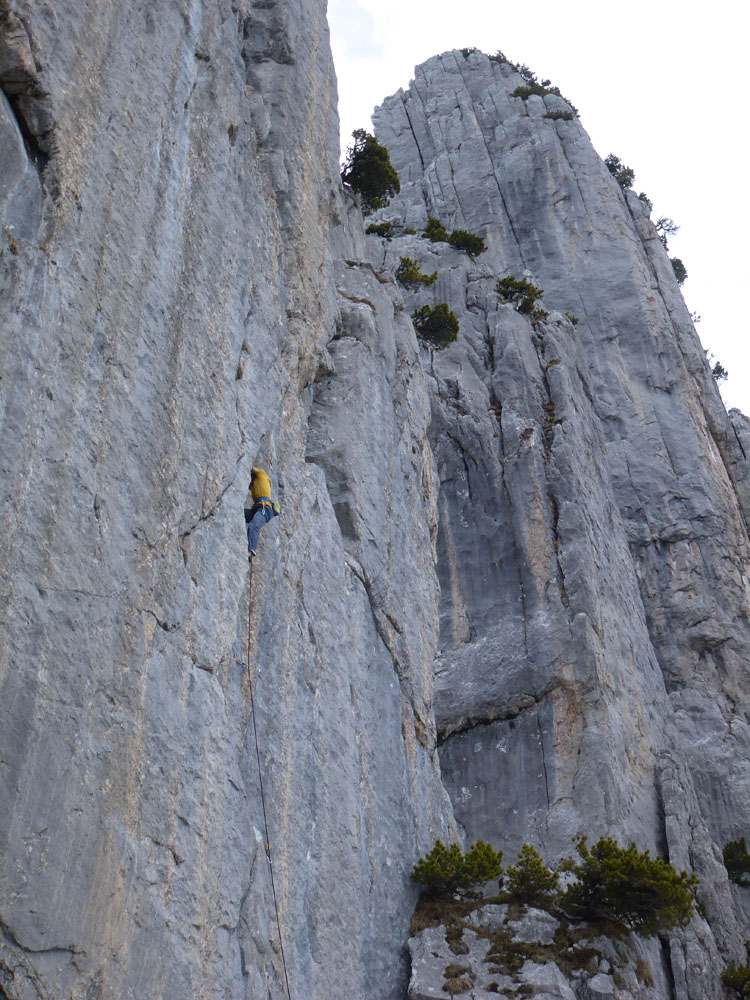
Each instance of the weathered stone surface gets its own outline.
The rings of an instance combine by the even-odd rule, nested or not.
[[[429,217],[483,233],[490,249],[476,260],[413,235],[365,239],[360,211],[339,184],[335,85],[322,0],[178,0],[166,5],[10,0],[0,6],[0,390],[1,396],[0,991],[9,998],[253,998],[283,991],[250,713],[252,677],[280,916],[293,996],[395,1000],[407,989],[405,942],[416,893],[408,872],[437,837],[480,836],[511,852],[531,840],[552,860],[577,832],[632,837],[702,876],[706,915],[665,943],[601,944],[601,965],[566,980],[557,964],[529,962],[517,977],[488,972],[484,917],[463,931],[479,1000],[524,983],[538,996],[578,997],[623,975],[622,998],[717,996],[723,962],[743,959],[749,906],[720,863],[723,843],[745,833],[750,813],[750,731],[747,717],[749,422],[725,413],[662,246],[642,202],[613,182],[578,122],[543,117],[568,106],[559,96],[512,98],[520,76],[479,54],[448,53],[421,66],[410,90],[387,100],[375,119],[402,179],[402,193],[383,214],[419,231]],[[253,463],[269,468],[284,512],[263,530],[249,621],[242,505]],[[418,346],[407,317],[417,304],[447,300],[462,322],[459,342],[434,357]],[[455,959],[440,928],[413,941],[412,997],[444,996],[438,977]],[[494,293],[498,276],[524,274],[544,288],[548,317],[526,317]],[[406,294],[393,281],[401,255],[440,275],[432,288]],[[517,941],[550,941],[551,922],[514,922]],[[639,981],[636,959],[648,960],[654,986]]]
[[[412,975],[408,995],[411,1000],[448,996],[442,989],[447,968],[453,964],[462,966],[474,983],[473,990],[477,1000],[487,1000],[509,990],[518,995],[557,998],[563,1000],[651,1000],[670,995],[671,985],[663,966],[662,947],[658,941],[631,937],[611,938],[597,934],[595,926],[565,919],[564,924],[554,915],[532,907],[511,910],[507,905],[484,904],[461,920],[460,955],[449,944],[456,941],[455,926],[451,932],[444,926],[425,929],[409,940],[409,947],[412,958]],[[713,992],[709,988],[704,995],[719,995],[720,987]],[[678,960],[684,964],[681,951]]]
[[[294,996],[396,998],[407,986],[404,946],[415,895],[408,871],[437,836],[453,837],[450,804],[439,781],[432,710],[432,667],[437,641],[435,475],[426,435],[429,407],[414,336],[392,282],[355,263],[364,248],[361,215],[340,190],[334,80],[323,0],[76,4],[15,1],[3,7],[0,65],[4,227],[0,256],[2,415],[2,640],[0,662],[0,982],[6,997],[188,998],[277,996],[283,991],[252,734],[247,668],[248,590],[242,506],[252,463],[268,467],[285,510],[263,533],[253,586],[250,663],[285,954]]]
[[[528,906],[520,919],[508,919],[507,924],[508,929],[514,941],[527,942],[535,941],[547,946],[553,942],[559,922],[555,917],[544,911]]]
[[[682,965],[688,996],[717,993],[723,954],[741,957],[742,906],[717,873],[723,845],[750,822],[746,661],[749,653],[747,421],[737,412],[727,417],[662,245],[642,201],[619,187],[594,151],[579,122],[544,118],[566,104],[557,96],[512,97],[522,80],[510,65],[454,50],[418,66],[410,88],[387,99],[373,118],[402,180],[402,193],[379,215],[420,231],[428,217],[482,234],[489,249],[473,261],[447,245],[397,233],[391,242],[371,240],[373,258],[393,270],[403,255],[440,274],[436,285],[406,296],[408,307],[446,300],[461,322],[458,342],[433,357],[423,356],[433,399],[431,437],[440,475],[438,569],[441,586],[441,645],[436,674],[436,714],[444,779],[468,841],[481,837],[509,851],[530,840],[552,857],[568,850],[570,834],[607,832],[662,852],[702,876],[712,942],[693,929],[672,947],[704,950]],[[542,287],[547,317],[524,316],[495,294],[495,280],[510,273]]]

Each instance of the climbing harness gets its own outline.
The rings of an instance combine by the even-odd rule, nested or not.
[[[250,666],[251,644],[252,585],[253,567],[251,559],[249,570],[248,591],[248,627],[247,650],[247,670],[251,711],[254,735],[259,785],[263,816],[265,841],[264,846],[269,868],[271,886],[274,905],[280,952],[286,989],[287,999],[291,1000],[291,996],[285,959],[273,867],[263,784],[257,727],[253,693],[253,685]]]

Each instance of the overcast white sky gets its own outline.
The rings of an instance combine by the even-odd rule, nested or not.
[[[703,343],[729,371],[730,379],[721,385],[724,401],[750,415],[750,326],[744,293],[748,280],[750,225],[748,112],[750,9],[744,0],[715,0],[710,4],[671,0],[631,0],[623,5],[592,0],[517,0],[511,3],[493,0],[329,0],[329,18],[338,83],[343,148],[356,127],[371,130],[372,109],[412,79],[414,65],[451,48],[476,47],[490,55],[500,49],[513,61],[527,64],[540,78],[549,78],[578,108],[582,123],[602,158],[612,151],[636,171],[635,191],[645,191],[654,203],[653,218],[666,214],[681,226],[680,234],[669,239],[670,255],[682,258],[689,275],[682,290],[690,310],[702,316],[697,329]]]

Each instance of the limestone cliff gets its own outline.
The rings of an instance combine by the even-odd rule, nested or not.
[[[411,323],[394,305],[394,288],[362,265],[362,219],[339,183],[336,90],[323,0],[79,4],[72,1],[1,4],[2,304],[2,655],[0,659],[0,995],[10,997],[279,997],[283,985],[265,855],[245,664],[248,623],[247,561],[242,508],[253,463],[269,468],[284,511],[264,532],[253,585],[251,660],[281,919],[294,997],[396,997],[406,979],[406,931],[415,896],[408,879],[412,859],[451,828],[451,810],[439,780],[431,702],[439,593],[434,570],[435,478],[426,434],[429,407]]]
[[[0,0],[0,465],[2,469],[0,714],[0,998],[276,998],[285,994],[269,884],[250,710],[252,679],[286,960],[294,998],[397,1000],[406,990],[411,864],[439,837],[482,836],[510,849],[526,839],[555,854],[578,829],[635,837],[702,875],[707,913],[658,955],[658,996],[718,994],[722,962],[742,957],[742,891],[727,883],[719,847],[748,830],[750,776],[747,720],[746,421],[725,414],[665,256],[640,202],[624,196],[595,155],[579,123],[542,118],[561,99],[512,99],[513,72],[478,55],[449,54],[420,68],[414,88],[385,102],[376,124],[402,177],[403,194],[385,213],[418,230],[429,214],[484,233],[491,248],[476,261],[414,236],[365,240],[360,210],[339,183],[336,90],[323,0],[183,0],[85,5],[67,0]],[[419,348],[393,268],[407,251],[440,270],[434,301],[448,300],[461,318],[460,341],[434,360]],[[269,469],[284,512],[264,529],[249,602],[242,505],[253,463]],[[495,277],[525,267],[545,289],[550,318],[536,327],[494,296]]]
[[[436,284],[409,298],[409,305],[447,301],[461,322],[458,342],[424,361],[432,397],[431,441],[440,473],[438,570],[441,586],[441,641],[436,672],[441,771],[467,839],[483,838],[512,851],[529,840],[553,858],[568,851],[571,834],[617,833],[701,875],[709,926],[697,919],[681,943],[674,938],[667,981],[678,996],[719,995],[718,974],[729,956],[744,961],[743,891],[729,886],[721,861],[721,846],[747,829],[750,789],[747,669],[749,646],[746,420],[725,412],[670,265],[644,203],[616,183],[560,95],[512,96],[524,82],[511,64],[476,53],[451,52],[418,67],[411,88],[388,99],[375,114],[376,129],[402,179],[402,192],[380,216],[392,222],[392,241],[370,239],[372,256],[394,271],[402,255],[439,274]],[[474,260],[447,245],[419,238],[429,218],[483,235],[489,248]],[[496,280],[510,274],[543,288],[545,314],[524,315],[496,294]]]

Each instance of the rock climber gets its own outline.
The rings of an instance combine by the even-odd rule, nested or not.
[[[245,502],[244,509],[245,522],[247,527],[248,555],[250,564],[256,554],[259,536],[262,527],[274,516],[279,513],[279,505],[272,502],[271,497],[271,484],[269,476],[263,469],[254,467],[251,470],[251,481]]]

